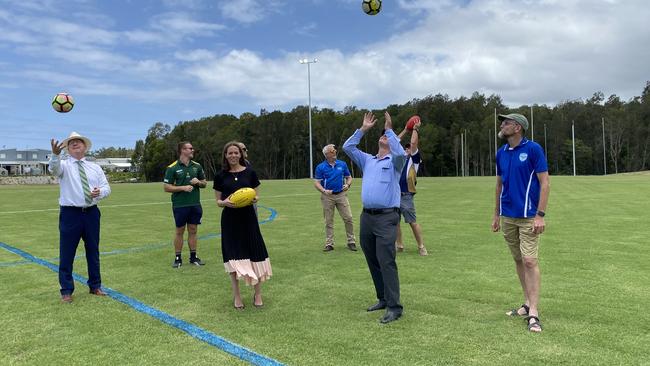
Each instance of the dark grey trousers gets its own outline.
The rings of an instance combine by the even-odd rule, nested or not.
[[[380,302],[385,302],[389,310],[401,313],[403,308],[400,302],[400,295],[398,271],[395,259],[396,255],[395,242],[397,233],[396,230],[401,215],[397,212],[392,212],[377,214],[373,214],[362,212],[360,222],[360,243],[367,262],[368,266],[375,288],[377,297]]]

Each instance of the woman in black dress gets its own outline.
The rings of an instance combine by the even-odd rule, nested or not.
[[[234,300],[234,308],[241,310],[245,308],[240,294],[239,279],[243,278],[246,284],[254,286],[253,305],[257,307],[263,306],[261,290],[261,283],[271,277],[272,271],[270,262],[263,238],[260,231],[256,213],[253,205],[240,208],[235,208],[228,198],[232,193],[241,188],[247,187],[255,189],[256,195],[254,202],[258,201],[258,188],[260,184],[256,174],[251,167],[247,167],[243,156],[243,152],[238,142],[232,141],[224,146],[223,155],[222,170],[215,176],[213,188],[218,206],[223,208],[221,219],[221,238],[223,259],[226,272],[230,273]]]

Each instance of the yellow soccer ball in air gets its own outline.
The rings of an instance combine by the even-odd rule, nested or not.
[[[363,0],[362,3],[362,8],[365,13],[369,15],[375,15],[379,13],[381,9],[382,4],[382,0]]]
[[[232,193],[228,198],[233,205],[237,208],[239,208],[251,205],[256,196],[256,191],[251,188],[246,187],[238,190]]]

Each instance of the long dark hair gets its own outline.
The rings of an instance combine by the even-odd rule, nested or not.
[[[231,141],[227,143],[226,143],[223,150],[222,159],[222,170],[227,171],[229,171],[230,167],[229,163],[226,157],[228,148],[235,145],[239,151],[240,155],[239,164],[244,167],[246,167],[246,163],[243,155],[243,151],[240,146],[238,141]]]

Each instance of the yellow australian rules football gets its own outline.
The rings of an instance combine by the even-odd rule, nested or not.
[[[251,205],[256,196],[256,191],[251,188],[245,187],[238,190],[234,192],[228,197],[232,204],[237,208],[245,207]]]

